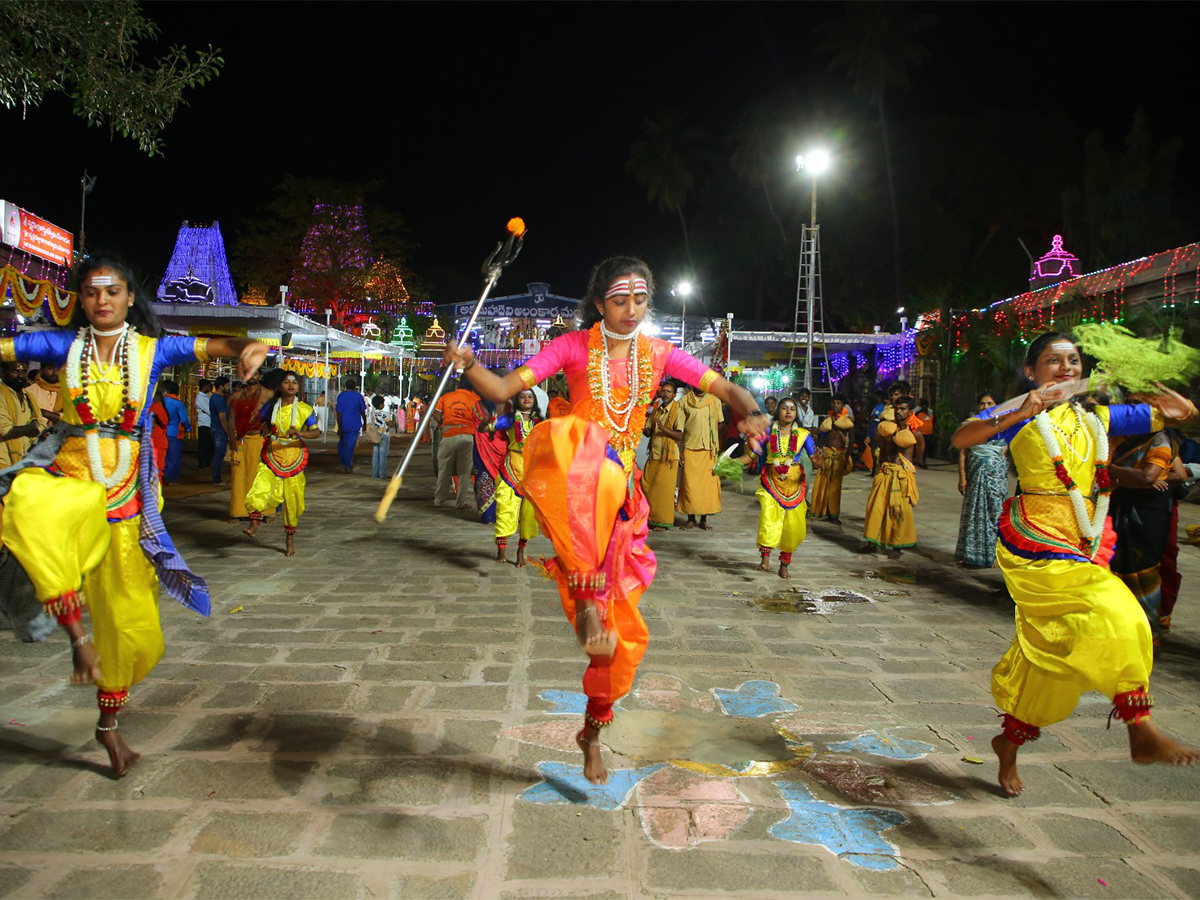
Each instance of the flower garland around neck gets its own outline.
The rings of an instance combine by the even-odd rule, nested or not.
[[[1082,492],[1066,467],[1054,424],[1050,420],[1048,412],[1043,410],[1034,419],[1038,431],[1051,457],[1056,477],[1067,489],[1081,534],[1091,547],[1089,558],[1094,558],[1100,547],[1100,541],[1108,511],[1112,486],[1108,468],[1109,448],[1108,435],[1098,416],[1093,412],[1080,410],[1076,404],[1070,404],[1078,423],[1085,425],[1090,434],[1093,453],[1092,461],[1095,468],[1094,479],[1098,492],[1093,515],[1089,520]]]
[[[121,407],[117,414],[103,421],[97,419],[92,406],[90,369],[93,356],[100,367],[94,339],[96,335],[111,337],[113,332],[97,332],[90,326],[82,327],[68,350],[65,372],[65,379],[68,395],[85,430],[85,441],[92,479],[110,489],[124,483],[132,466],[132,441],[142,400],[142,386],[138,336],[135,328],[127,325],[122,328],[114,350],[115,362],[120,374],[122,395]],[[100,451],[99,432],[102,427],[113,428],[127,440],[118,440],[118,461],[113,473],[106,477]]]
[[[281,414],[285,405],[282,400],[277,404],[272,416],[272,429],[276,439],[282,443],[290,443],[301,440],[297,437],[290,437],[286,436],[289,430],[297,428],[298,400],[294,398],[290,404],[290,424],[284,429]]]
[[[637,329],[628,335],[610,332],[600,321],[589,330],[588,345],[587,376],[592,405],[590,418],[610,430],[610,445],[618,452],[635,448],[640,441],[647,411],[654,390],[652,350],[649,339]],[[629,397],[625,403],[613,402],[610,380],[610,359],[606,337],[631,341],[627,365]]]
[[[524,444],[529,432],[534,424],[532,412],[526,413],[514,409],[513,418],[513,424],[515,443],[517,449],[523,449]]]
[[[769,442],[769,462],[774,463],[777,474],[783,476],[787,474],[799,451],[799,439],[798,430],[793,423],[790,429],[788,448],[786,455],[781,453],[779,436],[780,432],[779,422],[775,422],[772,426]]]

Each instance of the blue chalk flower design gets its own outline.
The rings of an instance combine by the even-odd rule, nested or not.
[[[612,768],[606,785],[593,785],[584,778],[581,764],[545,760],[536,766],[542,781],[524,790],[518,800],[537,804],[571,804],[609,811],[628,809],[637,811],[648,839],[660,846],[684,851],[706,841],[729,839],[747,822],[755,806],[741,790],[747,779],[759,779],[774,786],[786,814],[767,830],[777,840],[821,846],[855,867],[876,870],[897,869],[899,850],[885,835],[909,820],[896,806],[954,802],[958,798],[932,779],[922,780],[918,771],[894,765],[921,759],[936,749],[933,745],[882,730],[866,730],[834,723],[814,723],[801,716],[799,705],[783,697],[778,683],[754,679],[732,688],[716,687],[707,692],[693,690],[672,676],[646,674],[622,706],[661,712],[697,711],[731,720],[768,719],[774,732],[783,738],[792,758],[719,764],[689,759],[655,760],[629,768]],[[561,691],[543,691],[537,696],[549,705],[541,719],[508,730],[504,734],[519,741],[575,755],[574,732],[587,699],[581,693]],[[843,803],[821,798],[832,789]],[[775,806],[758,802],[758,809]]]

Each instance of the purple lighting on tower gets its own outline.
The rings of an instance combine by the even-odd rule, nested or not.
[[[163,300],[174,299],[178,291],[169,290],[171,285],[184,282],[194,283],[199,281],[210,288],[216,305],[237,305],[238,301],[227,262],[224,245],[218,222],[214,221],[211,226],[191,226],[185,220],[180,227],[172,257],[157,292],[158,298]]]

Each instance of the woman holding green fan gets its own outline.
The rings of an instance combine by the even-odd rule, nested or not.
[[[992,692],[1003,718],[1003,731],[991,741],[999,760],[999,786],[1012,797],[1023,790],[1015,762],[1021,745],[1040,736],[1040,728],[1068,718],[1084,691],[1096,690],[1113,699],[1115,716],[1127,724],[1131,757],[1137,763],[1195,764],[1200,754],[1170,738],[1150,720],[1149,678],[1152,665],[1151,633],[1146,617],[1128,587],[1108,569],[1115,539],[1107,514],[1112,485],[1109,469],[1109,436],[1159,432],[1167,421],[1194,421],[1197,408],[1165,387],[1138,404],[1088,406],[1068,393],[1083,374],[1082,356],[1070,336],[1051,332],[1038,337],[1028,349],[1023,372],[1033,387],[1015,410],[1010,403],[984,410],[961,426],[952,441],[959,451],[998,437],[1006,441],[1019,476],[1021,493],[1006,502],[1000,520],[996,558],[1016,607],[1016,634],[1011,647],[992,671]]]

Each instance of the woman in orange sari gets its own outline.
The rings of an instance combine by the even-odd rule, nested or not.
[[[751,395],[669,343],[641,333],[641,325],[653,298],[654,282],[648,266],[636,257],[613,257],[594,268],[581,309],[581,329],[558,337],[514,372],[501,376],[477,365],[469,346],[448,345],[445,360],[463,369],[475,390],[485,399],[499,403],[561,371],[567,376],[572,413],[537,424],[525,441],[523,491],[534,506],[541,530],[552,539],[557,555],[546,567],[558,584],[563,607],[590,662],[582,683],[588,699],[584,725],[576,739],[584,755],[584,775],[594,784],[608,781],[600,750],[600,730],[613,720],[613,704],[629,691],[648,643],[648,630],[636,606],[656,571],[656,559],[645,543],[649,512],[634,459],[648,407],[663,377],[673,377],[709,391],[745,417],[742,429],[755,439],[766,431],[767,422]]]

